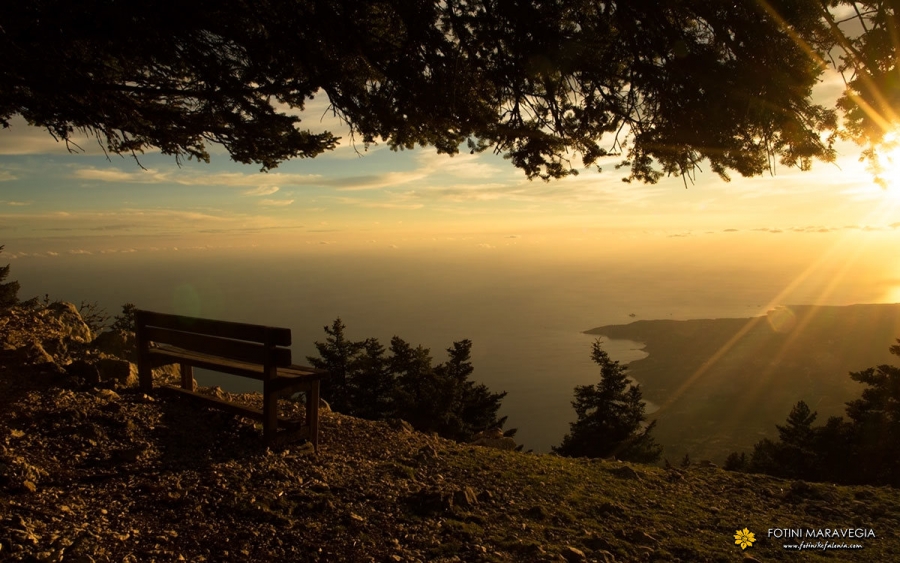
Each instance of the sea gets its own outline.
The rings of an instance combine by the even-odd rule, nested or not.
[[[328,252],[321,248],[275,251],[249,247],[229,250],[188,249],[108,255],[98,253],[49,257],[25,257],[12,261],[10,278],[21,282],[20,298],[45,295],[77,304],[93,302],[113,315],[127,302],[151,310],[291,328],[295,364],[315,354],[314,342],[327,338],[323,328],[340,316],[351,339],[378,338],[387,346],[392,335],[429,348],[435,364],[442,362],[454,340],[472,339],[473,378],[487,385],[492,391],[507,391],[500,414],[508,417],[506,428],[518,428],[515,439],[527,449],[545,453],[561,442],[575,416],[571,403],[575,386],[597,383],[600,369],[589,358],[594,337],[582,332],[605,324],[622,324],[644,319],[751,317],[779,303],[812,302],[818,295],[818,285],[791,285],[807,264],[788,266],[758,260],[715,261],[701,253],[679,260],[659,247],[650,255],[599,252],[568,260],[552,254],[443,253],[438,249],[387,249],[377,252]],[[838,285],[831,277],[827,305],[878,301],[869,284],[851,277]],[[200,385],[217,385],[232,391],[258,390],[257,383],[233,376],[197,371]],[[603,341],[603,348],[623,364],[647,356],[638,341]]]

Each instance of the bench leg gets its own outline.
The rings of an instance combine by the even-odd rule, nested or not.
[[[320,397],[319,394],[319,381],[315,380],[311,382],[309,389],[306,394],[307,398],[306,409],[306,424],[309,430],[309,438],[314,447],[316,454],[319,442],[318,427],[319,418],[318,413]]]
[[[278,395],[276,391],[270,388],[270,381],[264,381],[263,402],[263,433],[265,442],[271,442],[276,436],[278,428],[278,410],[277,405]]]
[[[140,388],[143,393],[150,393],[152,390],[152,369],[146,361],[139,361],[138,370]]]
[[[181,387],[186,390],[193,391],[193,366],[188,364],[180,363],[181,381]]]

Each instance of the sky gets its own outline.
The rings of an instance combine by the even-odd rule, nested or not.
[[[429,248],[465,256],[517,253],[555,259],[583,256],[601,248],[640,254],[645,250],[665,261],[659,252],[667,239],[685,239],[678,251],[701,259],[711,245],[733,247],[742,256],[759,249],[760,259],[827,259],[838,265],[848,253],[859,257],[885,290],[880,300],[900,299],[900,269],[894,266],[892,250],[900,240],[900,170],[887,172],[888,188],[876,186],[855,144],[839,144],[836,164],[816,162],[809,172],[777,166],[774,175],[725,181],[707,170],[686,184],[681,177],[666,178],[655,185],[621,182],[625,171],[615,170],[616,158],[602,164],[603,172],[581,169],[579,176],[547,182],[529,179],[502,157],[489,153],[440,155],[431,147],[395,152],[383,144],[367,148],[351,143],[345,127],[327,112],[327,99],[320,95],[305,108],[302,125],[315,132],[329,130],[343,137],[338,149],[315,158],[288,161],[266,174],[256,166],[233,163],[221,147],[211,146],[212,163],[184,162],[150,151],[139,157],[142,168],[132,158],[104,154],[95,140],[83,139],[74,153],[43,131],[15,117],[9,129],[0,130],[0,243],[6,246],[1,258],[12,260],[51,260],[60,256],[166,252],[193,249],[252,248],[259,252],[296,248],[321,253],[363,252],[380,253]],[[820,99],[835,98],[842,88],[839,75],[827,75],[815,94]]]

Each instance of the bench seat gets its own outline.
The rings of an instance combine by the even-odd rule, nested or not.
[[[262,365],[228,359],[166,345],[160,345],[150,348],[149,353],[150,361],[153,368],[175,363],[183,363],[191,366],[245,377],[261,381],[265,381],[265,369]],[[310,379],[321,380],[321,371],[314,368],[294,364],[284,367],[278,367],[276,377],[271,382],[273,391],[280,391],[286,388],[292,387]]]

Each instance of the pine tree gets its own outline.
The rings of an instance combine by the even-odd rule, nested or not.
[[[900,486],[900,367],[888,365],[881,365],[866,370],[849,374],[853,380],[868,385],[862,394],[861,398],[847,403],[846,411],[849,419],[852,447],[852,455],[859,467],[858,479],[863,483]],[[898,344],[891,347],[889,352],[900,357],[900,338]]]
[[[330,327],[324,327],[328,337],[324,343],[315,342],[320,357],[307,357],[308,361],[315,367],[328,370],[330,378],[324,382],[323,396],[332,403],[332,409],[351,415],[374,420],[401,418],[418,430],[425,432],[436,432],[442,436],[457,440],[469,440],[478,431],[493,427],[501,428],[505,419],[498,420],[497,415],[506,392],[493,393],[484,385],[468,379],[474,370],[471,360],[471,340],[456,341],[448,350],[448,361],[433,367],[429,349],[422,346],[414,347],[398,336],[391,338],[390,355],[386,356],[384,347],[375,337],[359,342],[349,341],[344,334],[345,327],[338,317]]]
[[[351,392],[349,384],[349,377],[354,368],[354,364],[357,355],[364,346],[364,342],[354,342],[347,339],[344,334],[345,326],[339,317],[329,327],[325,325],[324,329],[328,337],[325,342],[314,342],[320,357],[307,356],[307,359],[313,367],[327,370],[330,376],[322,381],[322,397],[329,401],[332,409],[339,412],[348,413],[351,407]]]
[[[900,486],[900,368],[888,364],[849,374],[853,380],[868,385],[861,398],[847,403],[846,412],[849,420],[834,416],[829,418],[823,427],[811,427],[817,415],[801,400],[794,406],[784,426],[778,425],[779,441],[764,439],[755,445],[746,470],[780,477],[851,484],[887,485]],[[890,347],[890,353],[900,356],[900,338],[897,345]],[[736,453],[728,458],[737,461]],[[733,463],[737,469],[741,469],[741,464]]]
[[[449,360],[435,368],[435,378],[438,392],[437,401],[439,417],[437,417],[439,433],[444,436],[463,441],[470,440],[476,432],[499,425],[497,414],[502,400],[507,392],[493,393],[483,384],[472,381],[468,377],[475,371],[471,361],[471,340],[466,339],[454,343],[447,351]]]
[[[785,478],[815,480],[820,472],[818,457],[816,428],[811,427],[817,416],[816,412],[811,411],[807,404],[802,400],[795,404],[789,414],[785,425],[776,425],[779,435],[779,441],[764,439],[754,445],[754,450],[746,466],[748,471],[769,474]]]
[[[20,284],[16,281],[1,283],[9,276],[10,266],[8,263],[6,266],[0,267],[0,312],[5,311],[9,309],[18,303],[18,292],[20,288]],[[0,244],[0,254],[5,246]]]
[[[745,453],[731,452],[727,458],[724,465],[724,469],[729,471],[746,472],[748,465],[748,461]]]
[[[394,336],[391,341],[389,366],[391,371],[397,378],[396,408],[396,416],[410,423],[414,428],[424,431],[437,431],[434,414],[435,410],[434,405],[439,400],[434,371],[431,362],[430,350],[419,345],[415,348],[398,336]]]
[[[113,330],[135,332],[135,314],[136,306],[132,303],[129,302],[122,305],[122,313],[114,317],[114,321],[110,328]]]
[[[573,404],[578,419],[570,425],[570,433],[565,436],[561,445],[553,448],[554,452],[564,456],[597,458],[612,456],[625,460],[649,463],[657,461],[661,457],[662,448],[650,434],[656,422],[643,426],[645,405],[639,385],[629,383],[626,373],[627,368],[610,359],[597,339],[592,346],[592,360],[601,367],[601,381],[594,385],[576,386]]]
[[[351,402],[350,414],[372,420],[383,420],[394,416],[395,407],[396,379],[390,369],[388,360],[385,356],[385,347],[375,338],[368,338],[363,343],[362,351],[356,359],[349,377],[349,387]]]

